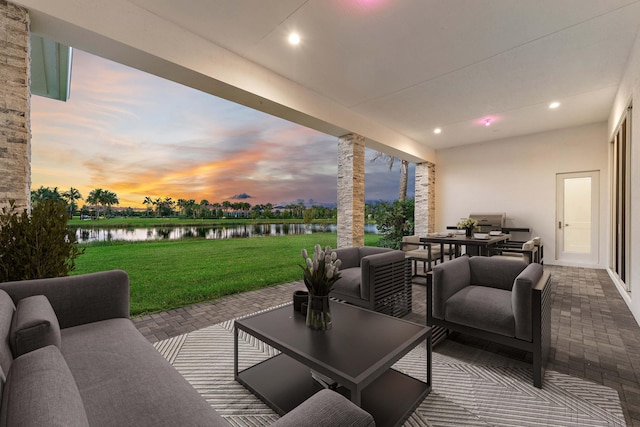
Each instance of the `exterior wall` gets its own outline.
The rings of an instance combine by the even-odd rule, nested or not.
[[[414,214],[415,220],[415,235],[423,236],[435,230],[435,164],[428,162],[416,164],[415,175],[415,210]]]
[[[609,222],[608,147],[605,122],[595,124],[453,148],[438,151],[438,179],[436,185],[437,212],[436,229],[443,230],[448,226],[454,226],[461,218],[465,218],[471,213],[507,213],[506,225],[513,227],[529,227],[534,236],[540,236],[544,244],[544,264],[557,264],[555,247],[556,207],[556,174],[600,170],[600,188],[599,263],[590,267],[603,268],[607,266],[609,242]]]
[[[630,202],[631,218],[638,218],[640,214],[640,164],[638,160],[640,156],[640,126],[640,89],[640,32],[630,53],[630,54],[612,109],[608,123],[608,139],[612,140],[616,129],[619,125],[628,105],[633,101],[635,105],[631,112],[631,151]],[[619,291],[627,302],[636,319],[640,324],[640,229],[632,221],[630,233],[630,263],[631,267],[630,278],[626,281],[630,288],[628,293],[620,286]]]
[[[338,216],[337,220],[338,236],[338,248],[364,245],[364,192],[365,162],[364,137],[354,134],[350,134],[339,138],[338,147]]]
[[[26,10],[0,0],[0,172],[0,208],[7,205],[8,200],[15,200],[17,207],[30,209],[30,103],[29,78],[30,73],[29,40],[29,16]]]

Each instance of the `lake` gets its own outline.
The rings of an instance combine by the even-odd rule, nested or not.
[[[140,228],[109,228],[77,227],[76,236],[79,243],[86,243],[100,241],[113,241],[117,240],[126,241],[175,240],[194,238],[207,239],[222,239],[309,234],[327,232],[336,232],[338,226],[331,224],[313,224],[309,225],[299,224],[266,223],[268,224],[244,224],[222,225],[190,226],[186,227],[176,226],[163,226]],[[365,225],[365,233],[377,234],[376,224]]]

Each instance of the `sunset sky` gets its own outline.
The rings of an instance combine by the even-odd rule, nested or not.
[[[335,203],[337,199],[337,142],[336,138],[95,56],[74,49],[70,100],[65,103],[37,96],[31,99],[32,155],[32,190],[41,186],[58,187],[61,192],[75,186],[85,198],[94,187],[116,192],[122,206],[141,207],[145,196],[206,200],[212,202],[233,201],[236,195],[246,194],[252,197],[243,200],[253,205],[263,203],[283,204],[312,199],[316,203]],[[396,200],[400,170],[397,162],[391,173],[383,162],[370,162],[376,151],[366,149],[365,197],[369,200]],[[412,164],[409,173],[409,198],[414,196],[414,169]]]

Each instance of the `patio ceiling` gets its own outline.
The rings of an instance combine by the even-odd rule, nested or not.
[[[640,22],[640,1],[620,0],[394,0],[191,0],[183,3],[172,0],[57,1],[53,7],[47,0],[17,0],[32,11],[32,29],[67,44],[154,73],[331,134],[352,131],[364,135],[372,148],[390,147],[392,153],[414,161],[421,159],[432,160],[436,149],[592,123],[606,121]],[[301,45],[291,47],[286,40],[291,30],[300,33]],[[548,109],[551,100],[562,104],[556,111]],[[433,131],[437,126],[443,130],[438,136]]]

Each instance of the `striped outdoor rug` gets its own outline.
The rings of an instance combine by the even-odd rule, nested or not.
[[[531,369],[529,365],[480,350],[467,348],[454,342],[445,341],[437,346],[433,354],[433,390],[404,425],[409,426],[624,426],[625,422],[617,392],[607,387],[552,371],[546,371],[543,390],[533,387]],[[269,425],[279,417],[273,411],[233,379],[233,320],[153,344],[227,421],[233,426],[258,426]],[[241,370],[278,353],[274,349],[249,336],[241,334],[239,340]],[[419,346],[395,365],[396,369],[423,380],[426,375],[424,346]]]

